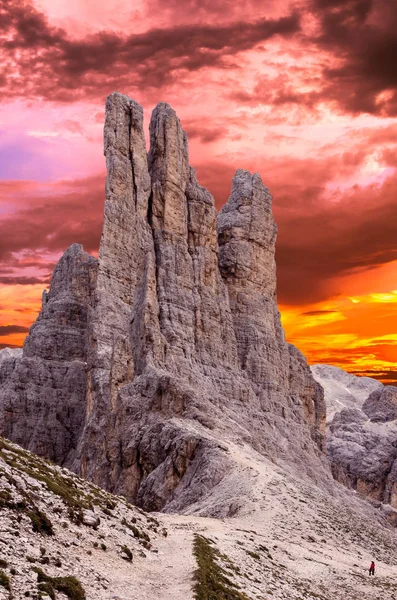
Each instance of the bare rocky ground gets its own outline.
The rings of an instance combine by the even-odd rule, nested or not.
[[[0,557],[5,586],[9,582],[10,591],[0,585],[0,599],[48,598],[38,582],[38,569],[52,579],[52,591],[56,599],[119,600],[189,600],[194,598],[269,599],[301,600],[305,599],[378,600],[397,598],[397,534],[371,506],[357,498],[355,494],[338,486],[331,495],[266,460],[248,446],[225,443],[225,450],[237,465],[209,495],[189,508],[189,514],[146,514],[126,502],[123,498],[112,496],[64,469],[54,466],[2,439],[0,457]],[[197,564],[193,552],[196,535],[203,536],[218,555],[217,560],[234,586],[223,596],[198,595],[194,589]],[[221,506],[224,496],[231,497],[231,488],[236,496],[228,518],[216,518],[217,506]],[[66,588],[69,596],[56,589],[63,577],[75,577],[84,591]],[[369,578],[367,570],[371,558],[377,562],[376,577]]]
[[[366,377],[357,377],[331,365],[314,365],[311,369],[315,378],[323,387],[327,410],[326,451],[335,479],[358,492],[361,497],[365,498],[385,513],[392,525],[397,526],[397,387],[384,385],[376,380]]]
[[[311,371],[315,379],[322,387],[324,391],[324,397],[326,404],[326,419],[327,423],[331,422],[335,415],[345,409],[361,409],[365,401],[373,391],[383,389],[383,384],[377,380],[369,377],[356,376],[347,372],[340,368],[335,366],[324,364],[316,364],[311,367]]]

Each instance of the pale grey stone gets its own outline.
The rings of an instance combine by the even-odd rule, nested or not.
[[[331,422],[335,414],[346,408],[360,409],[364,402],[368,397],[370,393],[383,387],[382,383],[375,379],[363,376],[358,377],[347,372],[340,368],[325,364],[317,364],[310,367],[316,381],[323,387],[325,394],[327,418],[327,422]]]
[[[0,414],[6,416],[0,432],[23,445],[74,469],[78,473],[150,510],[182,511],[207,495],[234,469],[234,459],[218,440],[226,438],[237,444],[247,444],[272,461],[296,467],[303,475],[325,483],[330,479],[324,455],[325,406],[321,387],[314,380],[302,353],[285,342],[276,296],[275,244],[277,231],[271,208],[272,197],[259,176],[240,169],[235,175],[230,198],[217,216],[213,196],[199,184],[189,162],[187,137],[173,108],[161,102],[154,110],[150,125],[150,152],[146,155],[142,107],[126,96],[114,92],[107,98],[104,148],[107,167],[106,194],[103,231],[97,261],[84,254],[80,246],[70,248],[56,267],[49,294],[43,296],[43,309],[26,342],[22,360],[4,361],[0,371]],[[236,497],[225,497],[216,509],[217,516],[230,512]]]
[[[41,312],[26,338],[22,355],[12,356],[2,361],[0,368],[0,433],[25,447],[60,463],[68,462],[74,453],[84,423],[85,409],[87,333],[88,310],[91,303],[96,280],[97,260],[85,253],[80,244],[73,244],[63,255],[54,270],[49,294],[45,296]]]
[[[327,427],[326,440],[326,449],[334,477],[340,482],[356,490],[363,497],[380,505],[392,524],[397,524],[396,514],[397,504],[397,387],[384,385],[378,381],[365,377],[358,377],[345,372],[341,369],[327,365],[314,365],[312,371],[317,380],[324,386],[326,403],[333,416]]]
[[[10,359],[16,359],[21,357],[22,355],[22,349],[20,348],[9,348],[7,347],[1,350],[0,351],[0,366],[3,361]]]
[[[90,510],[83,510],[83,514],[82,521],[84,525],[96,528],[100,525],[100,518],[97,514]]]

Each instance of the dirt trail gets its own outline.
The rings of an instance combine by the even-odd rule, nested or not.
[[[118,591],[109,594],[109,599],[116,600],[154,600],[158,599],[165,600],[193,600],[192,584],[194,571],[196,564],[192,551],[193,541],[193,532],[191,527],[179,522],[179,517],[169,517],[162,515],[162,520],[168,531],[168,537],[160,538],[154,545],[152,551],[145,551],[146,558],[140,557],[134,558],[134,565],[124,566],[117,563],[118,569],[112,572],[108,591],[114,590]]]
[[[218,485],[216,497],[205,498],[191,508],[193,515],[156,514],[156,518],[168,529],[168,536],[157,540],[152,551],[145,551],[146,558],[136,556],[133,566],[117,563],[111,577],[108,600],[194,600],[193,579],[196,563],[193,553],[194,534],[198,533],[213,541],[231,580],[252,600],[297,600],[302,598],[328,600],[372,600],[379,597],[397,600],[397,571],[394,548],[395,532],[383,530],[353,511],[341,510],[340,499],[330,497],[313,486],[289,477],[279,468],[260,457],[251,449],[230,444],[229,451],[237,465],[235,471]],[[234,517],[224,518],[199,517],[197,513],[215,506],[226,496],[230,497],[230,488],[235,491],[236,501],[243,498]],[[367,576],[367,564],[372,555],[377,556],[377,577],[370,581]]]
[[[190,514],[156,514],[149,516],[123,502],[95,506],[96,514],[88,509],[88,517],[99,515],[99,527],[82,526],[66,518],[64,501],[39,480],[34,479],[21,468],[27,455],[5,451],[2,458],[3,482],[3,504],[9,502],[8,494],[18,499],[25,485],[54,526],[56,534],[45,539],[33,531],[28,513],[18,520],[11,504],[0,510],[1,548],[4,568],[11,578],[15,600],[23,600],[25,590],[37,590],[37,574],[33,567],[43,564],[45,572],[53,578],[68,573],[82,582],[88,600],[194,600],[194,572],[197,567],[193,552],[194,534],[199,534],[210,540],[216,558],[232,586],[251,600],[397,600],[397,531],[383,523],[371,507],[344,488],[335,486],[332,494],[268,461],[246,446],[230,443],[227,449],[235,465],[214,490],[189,507]],[[40,463],[45,472],[62,481],[60,469]],[[372,558],[376,563],[376,576],[369,579],[368,568]],[[81,494],[86,483],[76,478],[75,485]],[[96,490],[97,500],[104,503],[103,491]],[[0,599],[9,596],[0,585]],[[129,549],[133,557],[131,563],[124,548]],[[21,462],[19,470],[15,456]],[[68,473],[67,484],[73,475]]]

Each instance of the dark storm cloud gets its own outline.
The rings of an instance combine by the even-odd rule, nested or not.
[[[259,75],[251,92],[237,87],[231,91],[228,95],[230,99],[240,104],[253,106],[262,105],[268,105],[273,107],[273,113],[269,118],[273,123],[276,116],[280,124],[286,121],[285,105],[298,105],[307,110],[313,110],[319,102],[325,99],[321,81],[319,89],[308,92],[302,92],[294,79],[296,75],[297,69],[292,69],[275,77],[267,76],[263,74]],[[279,115],[274,114],[277,108],[282,109]]]
[[[210,143],[226,137],[228,132],[226,128],[215,126],[203,126],[202,124],[194,123],[190,124],[188,123],[183,126],[185,130],[188,135],[189,139],[199,139],[203,143]]]
[[[27,327],[16,325],[6,325],[4,326],[0,326],[0,337],[6,336],[7,335],[19,333],[27,333],[30,329]]]
[[[365,112],[397,116],[397,71],[396,66],[397,46],[397,16],[396,3],[392,0],[312,0],[312,10],[320,19],[321,31],[315,41],[319,48],[333,53],[337,59],[342,61],[342,65],[327,67],[323,72],[326,83],[324,90],[325,95],[339,103],[345,109],[354,113]],[[385,96],[381,97],[382,92]]]
[[[242,9],[242,5],[234,0],[167,0],[167,4],[160,0],[146,0],[145,4],[148,6],[148,13],[152,14],[157,11],[167,12],[170,19],[175,20],[175,19],[187,21],[201,21],[216,17],[220,18],[224,21],[241,17]],[[271,12],[275,8],[280,5],[280,0],[244,0],[244,15],[247,20],[256,15],[261,11]]]
[[[374,184],[364,188],[353,186],[347,190],[335,192],[335,198],[330,201],[326,191],[327,184],[346,169],[358,165],[366,153],[359,152],[324,158],[293,160],[269,161],[255,166],[262,174],[265,183],[270,189],[274,198],[273,207],[279,231],[277,240],[276,253],[279,301],[283,304],[293,305],[317,302],[342,293],[344,288],[343,277],[362,271],[366,271],[397,260],[396,228],[397,218],[397,174],[387,179],[383,185]],[[217,200],[218,208],[225,202],[230,192],[231,180],[235,170],[232,164],[213,163],[198,166],[197,170],[200,182],[211,190]],[[250,164],[244,168],[252,168]]]
[[[44,261],[40,258],[40,252],[45,251],[53,253],[62,252],[74,242],[82,243],[87,252],[97,251],[102,227],[104,195],[104,177],[93,177],[73,182],[66,182],[64,191],[60,183],[44,197],[40,194],[36,197],[35,189],[31,190],[30,195],[25,191],[25,199],[30,205],[0,220],[0,261],[4,266],[19,267],[26,266],[51,269],[52,264]],[[15,254],[26,251],[39,253],[36,260],[31,259],[26,261],[15,259]]]
[[[236,88],[230,93],[230,97],[237,102],[250,105],[265,104],[273,106],[297,105],[311,111],[320,103],[331,103],[341,111],[355,114],[368,113],[383,116],[397,116],[397,71],[396,67],[397,45],[397,6],[394,0],[310,0],[302,13],[312,13],[318,24],[318,30],[315,35],[307,33],[300,36],[300,44],[296,48],[297,55],[310,53],[324,63],[317,81],[310,79],[311,74],[307,73],[308,81],[306,86],[309,90],[302,91],[302,77],[305,81],[306,67],[299,67],[299,58],[294,66],[272,78],[260,74],[255,85],[251,91]],[[300,76],[298,85],[295,78],[298,72]]]
[[[50,281],[50,277],[44,278],[35,277],[19,276],[12,276],[8,277],[0,276],[0,284],[7,285],[27,285],[40,284],[47,285]]]
[[[369,370],[365,372],[366,376],[372,377],[381,381],[386,385],[390,385],[395,386],[397,385],[397,370],[388,370],[379,372],[374,370]]]
[[[233,100],[251,104],[266,103],[277,106],[296,104],[311,109],[320,102],[332,102],[342,110],[357,114],[363,112],[392,116],[397,115],[397,70],[394,65],[397,52],[397,12],[394,0],[308,0],[297,12],[278,18],[261,18],[265,11],[262,3],[256,0],[249,1],[250,15],[260,15],[255,21],[241,18],[241,10],[231,1],[216,2],[192,0],[186,3],[174,0],[165,7],[171,25],[137,34],[130,32],[126,35],[112,31],[101,31],[80,39],[72,38],[64,29],[52,26],[44,15],[29,2],[11,2],[0,0],[0,35],[2,66],[0,74],[0,92],[5,96],[39,97],[69,102],[83,98],[99,98],[116,88],[157,88],[174,83],[182,71],[197,71],[204,67],[228,67],[228,59],[243,51],[252,49],[277,35],[288,37],[298,33],[296,51],[329,56],[315,87],[304,93],[289,75],[290,69],[271,83],[261,77],[252,91],[234,89]],[[300,17],[311,13],[319,25],[315,34],[301,32]],[[192,14],[201,16],[197,22],[190,22]],[[152,0],[151,4],[156,7],[159,0]],[[214,20],[215,14],[223,17]]]
[[[397,204],[394,199],[397,192],[397,177],[382,187],[371,186],[366,189],[353,189],[343,194],[343,200],[335,205],[319,200],[317,207],[308,214],[300,213],[293,214],[277,209],[276,203],[275,210],[279,225],[279,237],[276,256],[278,268],[278,285],[280,301],[287,303],[297,303],[320,300],[343,293],[343,277],[364,270],[368,270],[397,260],[396,228],[397,218]]]
[[[380,266],[387,263],[397,260],[397,247],[395,239],[395,224],[397,220],[397,204],[393,201],[378,208],[374,206],[363,206],[358,216],[358,203],[353,202],[342,208],[338,214],[319,204],[318,209],[314,215],[308,216],[303,215],[290,218],[280,212],[278,220],[280,233],[276,256],[278,268],[278,285],[280,301],[286,303],[297,303],[322,300],[330,296],[342,294],[344,285],[341,277]]]
[[[295,34],[295,46],[291,46],[291,52],[327,56],[319,80],[305,92],[294,80],[295,65],[270,82],[261,74],[252,91],[233,89],[232,96],[236,102],[254,104],[266,103],[274,106],[297,105],[312,109],[320,102],[328,102],[338,106],[340,110],[356,114],[363,112],[387,116],[397,115],[397,70],[394,65],[397,52],[397,12],[394,0],[310,0],[301,5],[300,12],[277,18],[263,18],[264,4],[256,0],[249,2],[249,18],[241,19],[241,10],[231,1],[216,2],[191,0],[187,3],[174,0],[165,7],[170,25],[136,34],[132,31],[127,34],[111,31],[101,31],[79,39],[72,38],[64,29],[52,26],[44,15],[29,2],[11,2],[0,0],[0,36],[2,67],[0,73],[0,94],[9,97],[42,97],[47,99],[70,102],[83,98],[101,98],[114,89],[158,88],[174,84],[184,71],[196,72],[205,67],[228,67],[231,59],[240,52],[253,49],[277,35],[289,38]],[[318,23],[316,34],[301,31],[300,18],[311,13]],[[191,22],[191,14],[198,16],[196,22]],[[155,8],[159,0],[152,0],[150,4]],[[259,15],[254,22],[251,15]]]
[[[79,40],[70,37],[64,29],[51,26],[45,16],[37,10],[28,2],[3,2],[0,5],[0,36],[3,71],[0,75],[1,92],[8,96],[41,97],[61,101],[71,101],[84,97],[97,97],[108,93],[110,89],[130,86],[130,81],[135,86],[143,85],[159,87],[165,82],[169,83],[174,73],[180,70],[196,71],[206,66],[223,65],[223,59],[234,56],[241,51],[251,49],[278,34],[289,37],[300,29],[299,17],[295,14],[277,19],[262,18],[253,23],[242,20],[226,25],[219,24],[213,25],[188,24],[162,29],[153,29],[145,33],[124,35],[110,31],[102,31]]]
[[[39,253],[32,253],[24,249],[24,259],[16,258],[12,253],[7,256],[3,255],[3,259],[0,265],[0,277],[2,277],[15,274],[15,269],[24,269],[32,267],[38,270],[45,270],[49,272],[53,270],[55,263],[47,261],[43,261]]]

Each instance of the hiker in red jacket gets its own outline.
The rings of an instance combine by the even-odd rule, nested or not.
[[[374,561],[372,561],[369,569],[369,575],[372,576],[370,575],[374,576],[375,570],[375,565]]]

